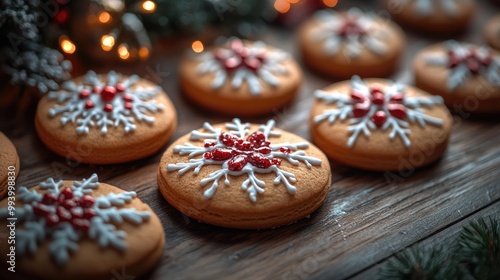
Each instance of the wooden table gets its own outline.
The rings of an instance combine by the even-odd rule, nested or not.
[[[332,188],[323,206],[307,218],[291,225],[269,230],[251,231],[225,229],[200,223],[183,215],[165,201],[157,189],[156,174],[161,152],[148,158],[126,164],[103,166],[90,165],[67,161],[48,150],[35,135],[33,120],[36,100],[29,107],[29,113],[23,118],[1,117],[0,128],[14,143],[21,159],[21,172],[16,185],[33,186],[47,177],[70,179],[82,179],[97,171],[101,181],[129,190],[137,191],[139,198],[149,204],[160,218],[164,226],[167,242],[162,259],[148,277],[152,279],[332,279],[374,279],[379,267],[398,251],[413,245],[449,244],[464,224],[476,218],[490,216],[500,219],[500,125],[499,120],[456,114],[450,146],[440,161],[428,167],[405,174],[394,173],[398,180],[387,179],[387,174],[353,169],[332,161]],[[179,62],[179,52],[188,48],[190,39],[155,55],[146,65],[119,66],[117,70],[127,73],[136,73],[157,82],[166,90],[178,109],[179,126],[173,140],[201,126],[203,121],[214,123],[231,120],[231,117],[217,116],[195,107],[181,95],[178,85],[177,67]],[[287,107],[267,117],[248,119],[243,121],[262,123],[271,118],[277,119],[278,127],[291,131],[309,139],[307,120],[315,89],[321,88],[335,81],[316,75],[305,68],[305,81],[296,99]],[[432,39],[408,32],[408,46],[401,68],[391,78],[411,84],[413,79],[410,67],[412,58],[416,51],[427,44],[440,41],[439,37]],[[469,31],[455,38],[483,44],[482,29],[485,22],[500,9],[488,1],[479,1],[481,6]],[[299,56],[292,29],[272,29],[262,39]],[[383,13],[382,7],[368,1],[348,1],[341,3],[341,9],[357,5]],[[97,66],[97,70],[106,71],[111,69]]]

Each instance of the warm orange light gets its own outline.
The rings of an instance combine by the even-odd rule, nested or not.
[[[204,46],[202,42],[198,40],[197,40],[192,43],[192,48],[194,52],[199,53],[203,51],[204,50]]]
[[[65,36],[61,36],[59,40],[60,46],[63,52],[70,54],[72,54],[76,51],[76,47],[74,43]]]
[[[337,5],[338,1],[339,0],[323,0],[323,2],[326,6],[331,7],[335,7]]]
[[[111,35],[103,35],[101,38],[101,48],[105,51],[110,51],[113,47],[115,43],[115,38]]]
[[[287,1],[291,4],[295,4],[299,2],[301,0],[289,0]]]
[[[290,3],[286,0],[276,0],[274,3],[274,7],[279,13],[283,13],[283,14],[288,12],[290,8]]]
[[[153,1],[147,0],[142,3],[142,7],[146,12],[150,13],[154,11],[155,11],[156,7],[156,5]]]
[[[139,49],[139,53],[138,53],[140,58],[144,59],[148,57],[149,57],[149,49],[147,47],[143,47]]]
[[[108,12],[104,11],[100,13],[98,18],[101,23],[106,23],[110,21],[111,20],[111,16]]]
[[[118,47],[117,51],[121,59],[125,60],[129,58],[130,54],[128,49],[126,45],[122,44]]]

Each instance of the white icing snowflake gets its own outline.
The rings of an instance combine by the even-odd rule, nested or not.
[[[338,53],[343,45],[348,56],[352,58],[358,57],[364,47],[378,55],[383,55],[387,52],[388,44],[387,40],[388,36],[387,32],[382,28],[375,28],[376,17],[369,13],[364,14],[359,9],[353,8],[344,14],[340,14],[334,11],[320,11],[315,14],[314,19],[319,24],[311,30],[310,37],[315,42],[323,42],[324,52],[328,55],[334,55]]]
[[[49,111],[49,116],[54,117],[61,114],[60,120],[61,126],[69,122],[77,124],[76,133],[79,134],[89,134],[89,127],[100,126],[101,133],[106,134],[108,130],[108,125],[116,127],[122,124],[126,133],[136,130],[135,121],[143,121],[149,124],[153,123],[155,118],[147,113],[154,113],[164,109],[163,105],[155,102],[154,98],[161,90],[160,86],[154,87],[136,87],[132,88],[139,80],[138,75],[133,75],[125,79],[121,74],[112,71],[107,74],[107,82],[103,83],[102,79],[93,71],[89,71],[84,77],[82,82],[78,83],[71,81],[65,82],[62,86],[60,90],[49,92],[48,97],[50,99],[57,100],[58,104],[54,105]]]
[[[271,173],[277,174],[273,184],[283,183],[289,194],[295,194],[297,188],[293,185],[296,181],[295,174],[279,169],[283,159],[296,166],[302,161],[309,169],[314,165],[321,165],[321,160],[317,158],[308,156],[302,149],[308,148],[309,144],[305,142],[272,144],[268,139],[272,137],[280,137],[280,132],[274,130],[275,120],[268,121],[266,125],[261,125],[258,131],[249,134],[250,123],[243,123],[235,118],[232,123],[227,123],[225,127],[230,131],[224,132],[219,129],[215,129],[208,123],[204,123],[203,127],[206,132],[192,131],[190,139],[195,140],[205,139],[203,146],[197,146],[188,142],[183,145],[174,146],[174,152],[192,158],[186,163],[169,164],[166,170],[171,171],[178,170],[179,174],[183,174],[189,170],[194,169],[193,173],[197,175],[204,165],[220,165],[221,169],[211,173],[208,177],[201,180],[202,187],[211,182],[212,186],[204,192],[204,196],[207,200],[213,196],[218,186],[219,180],[224,176],[224,185],[230,184],[228,175],[235,176],[247,175],[248,179],[243,182],[242,188],[248,192],[250,200],[257,202],[257,194],[264,193],[265,182],[256,177],[256,173],[266,174]]]
[[[136,192],[111,193],[94,198],[91,192],[99,187],[98,176],[94,173],[89,179],[85,179],[80,182],[75,181],[71,187],[61,189],[62,181],[56,182],[51,178],[39,184],[40,188],[46,192],[42,194],[38,192],[28,190],[25,186],[18,189],[16,200],[25,203],[22,207],[16,206],[15,210],[7,208],[0,209],[0,218],[16,218],[16,223],[23,222],[24,228],[16,230],[16,255],[21,257],[27,254],[36,254],[38,244],[47,241],[51,242],[48,247],[50,254],[57,265],[62,266],[69,262],[70,254],[79,250],[78,242],[84,238],[88,238],[97,242],[102,248],[111,247],[123,251],[127,249],[126,238],[126,232],[116,229],[115,225],[127,222],[138,225],[150,218],[150,213],[146,211],[140,212],[133,208],[118,208],[129,202],[136,197]]]
[[[458,15],[458,7],[460,2],[466,2],[462,0],[397,0],[404,6],[408,5],[413,1],[416,12],[423,17],[431,16],[436,8],[442,9],[447,16],[453,17]]]
[[[370,130],[380,129],[384,131],[390,128],[389,138],[394,139],[397,135],[401,139],[406,147],[410,148],[411,142],[408,137],[410,133],[409,122],[416,122],[423,127],[427,124],[431,124],[437,126],[442,126],[444,122],[440,119],[426,115],[422,107],[431,107],[435,105],[443,103],[443,99],[439,96],[406,96],[404,85],[397,83],[387,86],[383,88],[379,85],[367,86],[358,76],[354,76],[351,80],[351,93],[331,92],[326,92],[318,89],[315,93],[316,98],[328,104],[336,104],[336,108],[326,110],[321,114],[314,117],[314,123],[319,123],[326,120],[332,125],[339,118],[341,122],[349,119],[350,126],[348,127],[348,131],[351,135],[348,140],[347,147],[353,147],[360,133],[369,138],[370,134]]]
[[[198,74],[202,75],[207,73],[211,73],[215,74],[212,84],[213,89],[220,89],[228,79],[231,84],[232,88],[238,88],[246,81],[252,95],[260,95],[262,92],[262,82],[275,87],[279,85],[279,80],[275,77],[278,75],[287,75],[289,70],[282,64],[289,58],[288,54],[280,50],[268,48],[265,43],[259,41],[250,43],[246,45],[238,38],[232,38],[222,47],[216,48],[214,51],[202,54],[197,58],[201,61],[197,68]]]
[[[500,86],[500,56],[494,56],[492,51],[486,47],[478,47],[470,44],[460,43],[452,40],[444,43],[446,48],[446,52],[435,53],[426,55],[425,62],[429,65],[443,67],[447,68],[449,73],[447,85],[449,90],[452,91],[467,81],[468,78],[478,75],[483,75],[489,83],[490,83],[494,86]]]

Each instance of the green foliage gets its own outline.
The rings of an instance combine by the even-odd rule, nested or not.
[[[45,92],[56,89],[59,83],[70,77],[71,63],[63,59],[63,55],[56,50],[47,47],[43,44],[40,29],[49,23],[43,20],[48,16],[42,12],[42,6],[46,2],[31,0],[33,1],[11,0],[0,0],[0,62],[2,70],[11,77],[11,83],[38,88],[41,92]]]
[[[439,246],[435,247],[428,247],[414,246],[396,254],[380,269],[378,277],[380,279],[444,280],[453,279],[500,279],[500,224],[496,221],[490,218],[488,223],[483,218],[472,222],[463,228],[452,246],[446,247]]]
[[[255,0],[251,1],[243,0],[185,0],[181,1],[175,0],[155,0],[157,6],[156,11],[150,14],[141,14],[145,26],[148,31],[158,33],[165,37],[175,32],[188,33],[197,33],[202,31],[207,25],[213,25],[226,30],[227,33],[236,34],[243,36],[252,36],[262,28],[264,24],[264,20],[272,17],[274,11],[272,8],[272,1],[264,0]]]

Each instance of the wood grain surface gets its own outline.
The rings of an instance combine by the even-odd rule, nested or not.
[[[377,274],[378,268],[397,252],[415,244],[429,246],[450,244],[463,225],[476,218],[490,216],[500,220],[500,122],[498,116],[477,117],[452,109],[455,121],[449,148],[441,160],[423,169],[389,173],[369,172],[351,168],[332,162],[332,188],[322,207],[307,218],[291,225],[269,230],[250,231],[226,229],[200,223],[183,215],[168,204],[157,189],[156,174],[162,151],[145,159],[125,164],[100,166],[78,163],[78,149],[70,160],[58,156],[47,149],[38,138],[34,130],[33,122],[36,100],[31,100],[22,111],[16,106],[2,112],[0,128],[16,145],[21,161],[21,171],[16,184],[31,187],[48,177],[63,178],[68,180],[85,178],[97,171],[101,181],[128,190],[136,191],[140,199],[149,204],[163,223],[167,241],[163,257],[146,279],[373,279]],[[194,38],[188,38],[173,42],[163,43],[148,63],[130,65],[94,66],[77,67],[75,75],[80,74],[91,68],[103,72],[113,69],[129,74],[136,73],[161,85],[172,99],[178,111],[179,126],[171,142],[208,121],[212,123],[229,121],[232,117],[215,115],[196,107],[183,97],[179,89],[177,69],[182,51],[188,50]],[[336,82],[305,69],[305,81],[296,99],[287,107],[266,117],[242,119],[251,122],[263,123],[270,118],[275,118],[279,127],[310,139],[307,122],[314,90]],[[406,51],[400,69],[390,78],[412,84],[411,61],[417,50],[429,44],[439,42],[443,38],[430,38],[408,31]],[[485,40],[482,33],[486,21],[499,12],[500,7],[489,1],[476,1],[480,7],[469,30],[455,39],[483,44]],[[275,28],[262,35],[262,40],[286,50],[298,57],[294,28]],[[376,1],[340,1],[339,9],[360,6],[383,15],[388,15]],[[115,279],[133,279],[126,276],[125,269]]]

